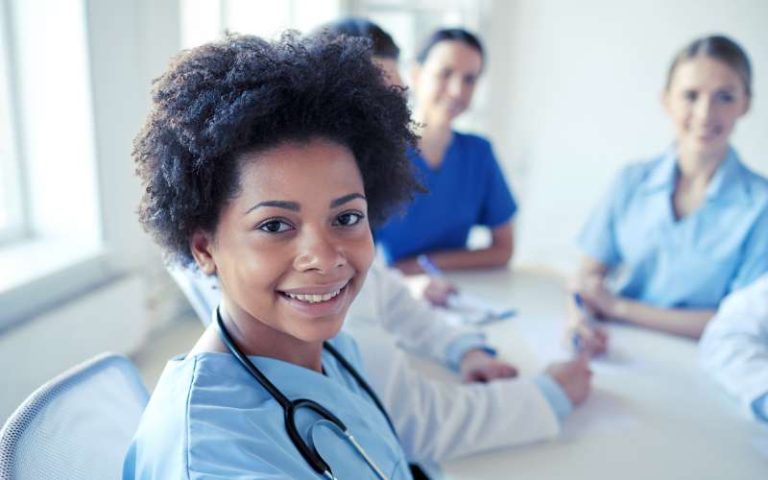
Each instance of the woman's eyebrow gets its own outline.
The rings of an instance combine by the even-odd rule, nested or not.
[[[352,194],[345,195],[336,199],[332,200],[330,203],[330,208],[334,208],[344,204],[357,198],[367,201],[366,197],[359,193],[350,193]]]
[[[274,200],[266,201],[260,202],[248,209],[245,213],[245,215],[259,208],[264,207],[272,207],[281,208],[293,211],[300,211],[301,207],[297,202]]]

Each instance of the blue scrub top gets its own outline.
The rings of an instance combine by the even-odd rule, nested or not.
[[[283,412],[279,405],[245,370],[230,353],[203,353],[173,360],[168,363],[151,398],[124,463],[123,479],[200,479],[269,478],[280,479],[323,478],[312,469],[291,442],[285,430]],[[411,479],[408,465],[397,439],[380,411],[348,372],[328,352],[323,351],[322,363],[326,375],[289,363],[264,357],[249,357],[289,399],[309,398],[324,406],[341,419],[384,473],[395,479]],[[300,433],[306,438],[311,435],[321,455],[339,479],[376,479],[375,474],[350,445],[332,430],[317,422],[317,414],[301,408],[297,415]],[[361,361],[354,340],[341,332],[331,343],[359,372]]]
[[[733,290],[746,286],[768,270],[768,180],[751,171],[741,163],[735,151],[731,149],[711,179],[703,203],[696,211],[679,220],[675,218],[672,199],[678,173],[676,150],[672,148],[656,159],[628,166],[621,171],[607,196],[598,206],[581,232],[578,243],[586,254],[611,268],[621,266],[617,276],[617,294],[663,308],[716,308],[723,297]]]
[[[508,222],[514,215],[517,209],[517,204],[497,162],[490,143],[485,139],[475,135],[453,132],[452,140],[445,154],[443,162],[437,170],[433,170],[416,150],[409,150],[408,155],[416,171],[417,177],[429,193],[417,195],[402,217],[397,214],[375,232],[375,237],[384,256],[390,264],[402,259],[431,251],[465,249],[471,227],[481,225],[493,228]]]

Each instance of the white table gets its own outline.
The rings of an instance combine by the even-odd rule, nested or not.
[[[496,451],[451,462],[443,466],[447,479],[622,479],[716,479],[721,480],[768,479],[768,428],[746,418],[735,402],[720,392],[698,368],[696,343],[689,340],[627,326],[613,324],[608,326],[610,337],[610,353],[605,359],[593,361],[593,390],[589,398],[564,422],[562,434],[556,441]],[[568,356],[560,341],[565,308],[565,293],[562,281],[552,273],[531,270],[511,272],[505,271],[451,274],[450,278],[467,291],[519,309],[516,318],[485,327],[490,339],[505,357],[521,366],[523,374],[533,374],[549,361]]]

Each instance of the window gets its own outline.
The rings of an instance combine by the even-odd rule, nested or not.
[[[0,1],[0,160],[0,302],[5,308],[0,311],[0,328],[19,322],[67,299],[113,274],[104,264],[104,250],[97,176],[85,2],[49,0]]]
[[[8,26],[6,3],[2,2],[0,6],[0,245],[7,244],[24,236],[26,229],[22,191],[23,181],[16,148],[17,144],[16,117],[12,92],[12,85],[11,38]]]
[[[188,48],[217,39],[225,31],[257,35],[267,38],[273,38],[288,28],[307,32],[319,25],[335,18],[341,14],[341,0],[181,0],[182,22],[182,46]]]

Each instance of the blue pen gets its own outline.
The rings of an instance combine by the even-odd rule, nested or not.
[[[481,325],[513,317],[518,313],[513,309],[499,311],[484,311],[480,317],[470,323]],[[417,255],[417,262],[424,272],[431,277],[436,278],[443,278],[443,271],[437,265],[436,266],[426,254]],[[455,310],[462,310],[466,308],[458,304],[460,301],[457,293],[452,293],[447,300],[446,306]]]
[[[428,256],[423,254],[417,256],[417,262],[418,264],[426,274],[432,277],[439,278],[443,277],[443,272],[438,266],[434,264]]]
[[[586,307],[580,294],[577,292],[573,294],[573,298],[576,305],[579,310],[590,323],[592,318]],[[578,331],[574,331],[572,338],[572,343],[574,348],[576,352],[580,353],[584,351],[584,347],[583,340],[581,335]]]

